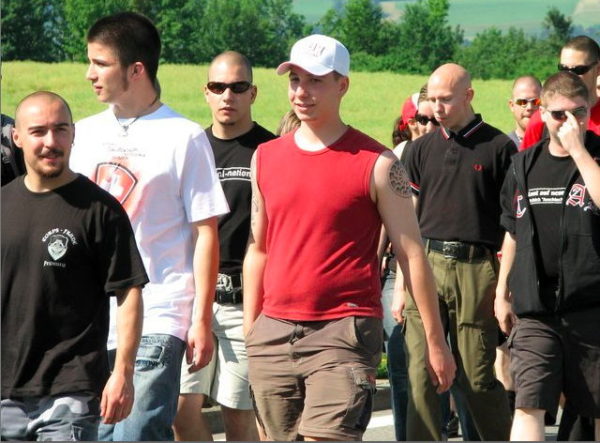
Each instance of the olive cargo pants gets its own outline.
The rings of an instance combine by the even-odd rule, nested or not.
[[[495,348],[497,344],[498,328],[494,314],[493,305],[497,280],[497,259],[491,251],[488,257],[463,261],[447,257],[439,252],[428,250],[427,256],[433,271],[439,297],[441,316],[457,366],[455,382],[463,393],[468,407],[482,440],[509,440],[511,419],[506,391],[494,375]],[[414,301],[409,296],[405,313],[405,337],[408,356],[409,386],[409,397],[407,423],[407,440],[441,440],[442,417],[439,397],[426,369],[426,343],[423,325]]]

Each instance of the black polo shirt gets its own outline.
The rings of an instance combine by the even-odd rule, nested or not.
[[[518,151],[516,146],[504,133],[482,121],[481,117],[478,113],[467,126],[457,133],[453,133],[447,129],[442,127],[414,141],[406,161],[406,166],[414,193],[419,197],[417,211],[422,237],[440,240],[481,243],[495,250],[500,248],[503,232],[499,222],[501,212],[499,196],[503,181],[510,163],[510,156]]]

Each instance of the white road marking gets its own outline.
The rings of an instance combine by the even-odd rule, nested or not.
[[[384,415],[374,416],[372,417],[368,426],[368,429],[379,428],[381,427],[392,426],[394,425],[393,416],[392,414],[386,414],[388,415]]]

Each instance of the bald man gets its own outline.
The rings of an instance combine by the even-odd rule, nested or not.
[[[228,441],[253,441],[258,439],[249,391],[247,357],[242,326],[243,321],[242,264],[250,228],[250,206],[251,198],[250,163],[253,154],[259,144],[274,139],[276,136],[252,120],[251,107],[257,97],[257,88],[253,83],[251,62],[242,54],[229,50],[214,58],[209,68],[207,82],[204,88],[205,98],[212,112],[212,125],[205,130],[214,154],[218,174],[230,208],[230,213],[219,219],[220,264],[213,311],[212,329],[215,340],[215,352],[209,365],[196,374],[189,373],[187,364],[182,366],[180,395],[177,415],[174,423],[175,437],[179,440],[211,440],[211,432],[200,412],[207,395],[221,405],[226,436]]]
[[[506,392],[495,376],[493,369],[498,332],[493,307],[498,265],[496,255],[502,236],[499,220],[500,213],[499,194],[512,154],[516,152],[516,145],[499,130],[485,123],[479,114],[474,114],[471,104],[474,95],[469,73],[457,64],[445,64],[434,71],[428,82],[428,97],[440,127],[415,141],[407,158],[407,166],[426,252],[436,280],[442,318],[458,368],[455,383],[464,396],[482,440],[505,440],[509,438],[510,416]],[[438,396],[428,376],[424,358],[425,337],[420,316],[412,300],[408,300],[405,314],[410,386],[407,429],[407,440],[440,440],[442,423]]]
[[[526,75],[517,78],[513,84],[512,96],[508,104],[515,121],[515,130],[508,134],[509,137],[518,147],[522,141],[529,121],[534,112],[538,110],[540,103],[541,83],[534,75]]]
[[[52,92],[37,92],[26,97],[17,107],[14,144],[23,151],[27,173],[2,188],[1,250],[2,256],[2,369],[1,440],[96,440],[100,416],[107,423],[116,423],[128,416],[134,400],[133,367],[141,332],[142,318],[141,288],[148,280],[127,215],[115,199],[86,178],[73,172],[68,165],[74,134],[71,112],[65,100]],[[108,330],[109,298],[116,295],[118,320],[117,331],[119,348],[110,378],[106,350]]]

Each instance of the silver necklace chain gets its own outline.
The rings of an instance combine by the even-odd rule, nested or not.
[[[121,129],[121,131],[120,136],[124,137],[128,136],[128,131],[131,126],[132,125],[141,117],[145,115],[146,115],[146,111],[150,109],[157,102],[159,98],[158,93],[150,105],[143,110],[140,114],[131,120],[127,123],[121,123],[120,119],[115,115],[116,120]]]

